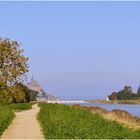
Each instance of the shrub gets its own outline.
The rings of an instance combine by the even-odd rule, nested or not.
[[[26,98],[24,97],[26,97],[24,91],[21,89],[19,88],[21,87],[15,86],[11,87],[10,86],[10,91],[13,101],[13,103],[18,103],[27,102]]]
[[[0,92],[0,104],[3,105],[12,103],[13,99],[9,90],[5,89],[1,89]]]
[[[36,99],[36,95],[39,93],[31,90],[21,83],[16,83],[15,85],[8,87],[0,87],[0,104],[1,104],[5,105],[3,104],[18,103],[22,103],[31,101],[35,101]]]

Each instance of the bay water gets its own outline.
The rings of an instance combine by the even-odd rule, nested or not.
[[[98,106],[105,109],[110,111],[116,109],[128,111],[129,113],[135,116],[140,117],[140,105],[136,104],[108,104],[94,103],[82,103],[79,105],[84,106]]]

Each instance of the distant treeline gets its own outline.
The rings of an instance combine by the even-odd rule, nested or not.
[[[131,86],[125,86],[123,90],[122,88],[122,90],[118,92],[114,92],[109,96],[108,96],[110,100],[136,100],[140,99],[140,85],[138,88],[136,93],[133,93]]]

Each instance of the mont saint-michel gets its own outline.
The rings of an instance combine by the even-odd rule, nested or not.
[[[37,92],[38,93],[36,97],[36,100],[39,101],[46,101],[50,100],[51,101],[55,101],[60,100],[58,98],[53,96],[54,95],[50,95],[48,92],[44,91],[44,90],[39,83],[35,80],[34,80],[33,76],[30,82],[27,82],[27,87],[32,90]]]

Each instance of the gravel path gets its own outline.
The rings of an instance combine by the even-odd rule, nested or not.
[[[32,109],[20,112],[15,112],[16,116],[12,123],[8,128],[9,129],[6,129],[1,138],[2,139],[44,139],[43,134],[42,134],[40,126],[36,118],[36,116],[40,109],[37,104],[36,104],[32,106]]]

